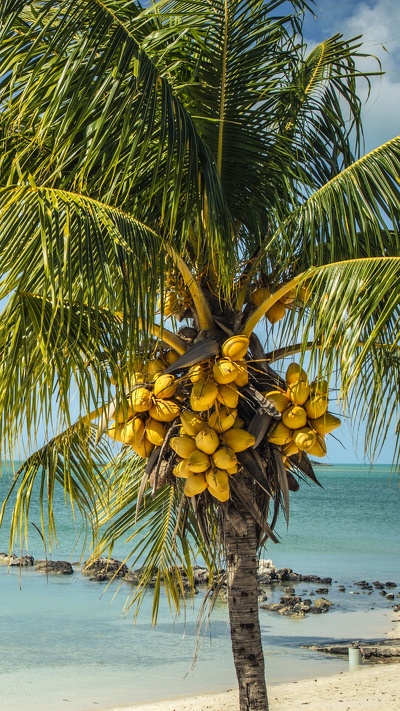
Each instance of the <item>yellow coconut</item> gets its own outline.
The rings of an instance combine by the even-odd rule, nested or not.
[[[285,410],[282,414],[282,421],[285,425],[291,429],[296,429],[301,428],[306,426],[307,422],[307,416],[306,412],[302,406],[298,405],[292,405]]]
[[[236,428],[234,427],[224,432],[221,438],[224,444],[236,453],[244,451],[255,444],[255,436],[242,429]]]
[[[162,423],[150,417],[146,420],[145,429],[146,436],[149,441],[156,446],[161,446],[165,438],[166,434],[166,429]]]
[[[224,446],[217,449],[212,455],[212,460],[214,465],[220,469],[224,469],[225,470],[234,466],[237,464],[237,458],[235,453],[230,447]]]
[[[214,466],[206,471],[205,477],[208,485],[215,489],[219,491],[223,491],[229,488],[229,477],[225,469]]]
[[[135,412],[144,412],[150,410],[152,403],[152,397],[151,393],[147,388],[143,387],[138,387],[131,393],[130,398],[130,402],[131,406]]]
[[[217,400],[224,405],[229,408],[236,408],[238,404],[239,400],[239,393],[237,388],[235,384],[231,383],[232,384],[219,385],[218,390]]]
[[[187,464],[187,460],[181,460],[173,469],[173,473],[176,477],[181,478],[185,478],[186,480],[191,473],[192,473],[190,469],[188,468]]]
[[[315,444],[316,440],[316,434],[313,429],[308,427],[304,427],[293,432],[293,441],[296,446],[301,450],[307,451]]]
[[[310,424],[315,431],[320,435],[324,435],[331,432],[341,425],[341,421],[339,418],[328,412],[324,412],[326,413],[320,417],[316,419],[310,419]]]
[[[116,423],[110,427],[107,431],[108,436],[115,441],[121,442],[123,441],[121,438],[123,428],[123,424],[119,423]]]
[[[299,449],[297,445],[292,441],[291,441],[281,447],[281,451],[285,456],[289,457],[298,453]]]
[[[300,380],[308,382],[308,377],[306,372],[298,363],[294,362],[289,365],[287,369],[285,378],[287,385],[293,384]]]
[[[165,293],[164,300],[164,316],[168,316],[172,315],[178,311],[180,307],[180,299],[178,295],[175,291],[169,291]],[[159,302],[159,303],[161,307],[161,302]]]
[[[280,298],[280,300],[283,304],[287,306],[292,304],[294,301],[296,297],[296,288],[292,289],[290,289],[284,296]]]
[[[275,407],[278,411],[282,413],[291,403],[291,401],[289,397],[286,393],[281,390],[277,389],[278,390],[267,391],[262,393],[266,399],[268,399]]]
[[[154,449],[154,445],[144,436],[140,442],[130,443],[130,445],[134,450],[137,454],[143,458],[148,458]]]
[[[237,370],[233,361],[227,358],[218,358],[213,367],[213,376],[216,383],[221,384],[227,384],[232,382],[236,380],[238,374]]]
[[[134,412],[132,408],[126,404],[125,406],[121,405],[116,409],[114,414],[114,418],[117,423],[125,423],[129,420],[134,416]]]
[[[184,433],[190,436],[195,436],[203,429],[207,426],[206,421],[192,411],[183,411],[180,417]]]
[[[234,361],[242,360],[246,354],[249,347],[250,342],[248,337],[243,335],[234,335],[227,339],[222,345],[221,351],[223,356],[229,358]]]
[[[208,419],[208,425],[218,433],[224,432],[230,429],[233,425],[237,416],[237,410],[230,410],[224,406],[222,406],[213,412]]]
[[[165,364],[161,358],[154,359],[148,360],[145,369],[147,373],[149,380],[152,380],[156,374],[163,372],[165,368]]]
[[[307,450],[307,454],[318,457],[322,457],[326,456],[327,450],[326,444],[324,438],[317,433],[315,443]]]
[[[328,404],[328,397],[321,395],[308,399],[304,404],[304,408],[309,418],[314,420],[319,418],[323,416],[327,410]]]
[[[287,393],[291,400],[294,405],[303,405],[307,400],[309,396],[310,389],[308,383],[302,379],[288,385]]]
[[[177,417],[178,417],[181,411],[179,405],[173,401],[160,399],[155,401],[149,411],[149,416],[158,421],[165,422],[169,422],[173,421]]]
[[[123,443],[132,445],[141,442],[144,436],[145,432],[145,426],[142,420],[138,417],[134,417],[126,423],[123,427],[121,431],[121,440]]]
[[[197,448],[201,451],[209,455],[213,454],[220,445],[219,437],[215,430],[209,427],[205,427],[205,428],[198,432],[195,439]]]
[[[204,380],[206,375],[209,368],[203,363],[199,363],[194,365],[189,369],[188,374],[190,380],[193,384],[198,382]]]
[[[241,429],[244,427],[245,423],[243,419],[239,417],[236,417],[234,424],[233,423],[232,428],[237,429]]]
[[[170,374],[161,374],[155,381],[153,391],[155,397],[162,399],[168,399],[172,397],[175,393],[178,387],[178,383],[174,375]]]
[[[286,311],[286,307],[282,302],[278,300],[267,310],[265,314],[268,320],[272,324],[274,324],[281,320],[285,315]]]
[[[248,384],[249,379],[247,362],[244,360],[239,361],[235,361],[234,363],[236,371],[236,377],[234,381],[235,385],[239,387],[243,387]]]
[[[234,475],[239,471],[239,464],[237,464],[232,467],[226,468],[226,470],[229,476]]]
[[[256,306],[259,306],[269,297],[270,293],[270,289],[267,287],[259,287],[252,293],[251,298],[251,299]]]
[[[278,445],[282,445],[286,444],[292,440],[292,430],[285,425],[281,422],[277,422],[272,428],[268,434],[267,438],[270,442]]]
[[[190,396],[190,403],[193,411],[205,411],[211,408],[214,404],[217,398],[218,392],[218,386],[212,381],[207,381],[201,380],[193,385]]]
[[[197,473],[206,471],[210,467],[211,463],[210,457],[206,453],[199,450],[195,449],[190,455],[187,459],[187,465],[190,470]]]
[[[167,365],[172,365],[180,358],[179,354],[172,350],[168,350],[165,354],[165,358]]]
[[[185,495],[191,497],[201,493],[207,488],[207,483],[205,478],[204,473],[198,473],[192,472],[188,477],[185,484],[184,491]]]
[[[191,437],[187,435],[181,435],[170,438],[172,439],[169,442],[170,447],[178,454],[178,456],[184,458],[182,459],[187,459],[192,452],[196,449],[196,445],[195,440]]]
[[[144,373],[141,371],[135,371],[128,374],[124,382],[125,382],[125,386],[130,389],[131,389],[136,385],[146,382],[146,378]]]

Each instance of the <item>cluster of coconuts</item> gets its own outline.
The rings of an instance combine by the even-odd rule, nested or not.
[[[230,494],[228,477],[237,472],[239,467],[236,453],[243,451],[255,443],[255,437],[243,429],[243,421],[238,418],[239,387],[248,383],[247,362],[243,359],[249,347],[249,338],[240,335],[228,338],[222,345],[221,356],[213,360],[207,360],[193,366],[179,378],[163,372],[175,359],[171,351],[166,357],[167,363],[160,358],[148,361],[146,373],[137,369],[129,380],[133,388],[125,404],[115,412],[115,421],[108,430],[108,435],[115,440],[131,446],[143,459],[149,457],[155,446],[161,446],[167,434],[166,423],[171,423],[180,416],[180,434],[170,439],[169,445],[180,458],[173,471],[175,475],[186,479],[184,491],[190,497],[207,489],[219,501],[226,501]],[[190,409],[184,408],[183,401],[187,399],[189,393]],[[185,389],[186,397],[179,394]]]
[[[291,308],[296,299],[300,299],[300,301],[305,302],[308,297],[308,288],[304,286],[300,288],[300,293],[297,293],[296,287],[290,290],[270,307],[265,313],[266,318],[271,324],[275,324],[285,316],[286,310]],[[271,291],[269,287],[259,287],[251,294],[251,299],[256,306],[260,306],[270,295]]]
[[[286,390],[277,389],[264,393],[265,397],[273,403],[282,416],[280,421],[272,426],[267,436],[268,440],[272,443],[279,446],[284,457],[289,457],[302,451],[310,455],[323,458],[327,452],[325,436],[341,425],[340,419],[328,411],[328,383],[324,380],[315,380],[309,384],[307,373],[296,363],[290,363],[286,373]]]

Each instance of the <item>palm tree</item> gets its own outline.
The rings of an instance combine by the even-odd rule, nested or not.
[[[367,440],[372,453],[380,447],[399,405],[399,196],[400,136],[362,157],[361,107],[355,82],[370,78],[356,67],[362,41],[335,35],[308,53],[302,35],[305,1],[165,0],[145,4],[120,0],[4,0],[0,10],[0,134],[1,138],[0,247],[2,315],[0,325],[0,425],[3,457],[13,458],[21,437],[30,451],[14,480],[1,515],[15,493],[10,545],[20,530],[25,537],[34,482],[39,480],[41,505],[50,537],[56,531],[51,496],[60,483],[95,531],[96,553],[111,551],[116,539],[130,537],[129,560],[145,564],[132,601],[139,605],[150,578],[155,577],[153,616],[156,620],[162,581],[171,607],[179,609],[185,578],[193,585],[195,556],[203,557],[217,591],[225,562],[232,641],[242,711],[268,709],[257,602],[257,560],[266,538],[274,539],[273,527],[281,505],[288,517],[289,494],[304,477],[316,481],[309,457],[325,454],[327,383],[340,388],[341,401],[358,420],[367,420]],[[285,410],[303,406],[293,393],[310,387],[303,368],[306,351],[315,380],[307,393],[306,427],[293,426],[282,440],[276,425]],[[229,459],[223,466],[194,439],[199,424]],[[206,474],[188,466],[188,448],[207,457]],[[298,366],[292,366],[285,382],[283,359],[298,353]],[[325,401],[320,419],[314,402]],[[36,441],[44,427],[46,444]]]

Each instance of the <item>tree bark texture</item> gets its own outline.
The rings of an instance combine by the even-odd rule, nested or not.
[[[227,565],[228,601],[233,656],[239,687],[239,695],[240,711],[269,711],[266,685],[264,656],[262,647],[259,617],[257,573],[257,542],[255,521],[239,501],[235,501],[234,517],[227,513],[224,524],[225,532],[225,549]],[[237,513],[245,525],[237,526]]]

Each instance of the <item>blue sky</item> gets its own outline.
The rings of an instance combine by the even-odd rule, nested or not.
[[[324,39],[338,32],[348,39],[363,34],[363,46],[361,51],[374,55],[380,60],[385,75],[372,78],[371,93],[367,100],[367,87],[360,83],[359,94],[365,102],[363,117],[365,137],[365,153],[400,134],[400,0],[379,0],[375,2],[361,2],[357,0],[317,0],[315,7],[316,19],[308,16],[305,26],[305,36],[310,49]],[[363,428],[359,433],[358,438],[351,434],[348,427],[345,423],[336,433],[343,446],[334,443],[331,438],[328,448],[329,462],[334,463],[363,461]],[[394,425],[393,433],[389,436],[377,461],[383,463],[392,462],[394,450]],[[377,63],[372,59],[364,59],[359,62],[363,68],[376,71]]]

